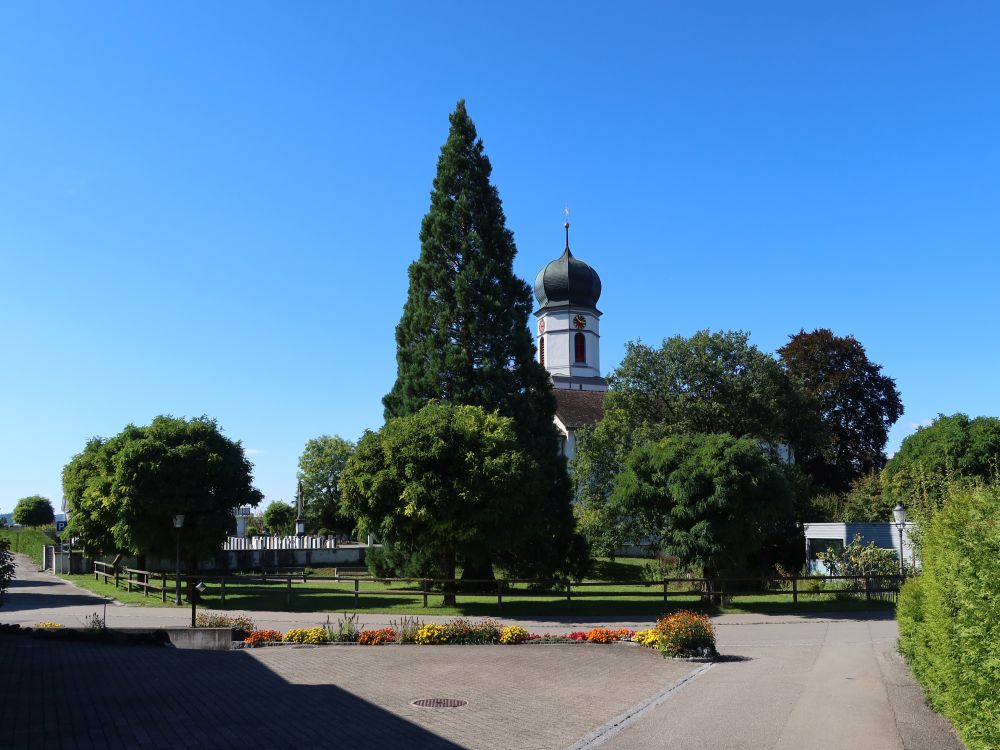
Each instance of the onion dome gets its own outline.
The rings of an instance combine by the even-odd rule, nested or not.
[[[588,264],[572,255],[569,246],[569,222],[564,225],[566,229],[566,246],[562,255],[549,263],[538,272],[534,284],[534,293],[541,307],[564,304],[592,308],[596,308],[602,289],[600,277]]]

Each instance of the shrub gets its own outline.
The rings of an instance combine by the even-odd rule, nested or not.
[[[397,635],[396,631],[390,627],[385,627],[379,629],[368,631],[362,631],[359,636],[358,643],[364,645],[380,645],[396,641]]]
[[[456,618],[446,623],[446,642],[454,644],[475,644],[498,643],[502,626],[499,622],[489,619],[476,623],[472,623],[463,618]]]
[[[394,621],[390,621],[390,627],[397,633],[397,641],[400,643],[416,643],[416,636],[423,624],[421,620],[415,617],[403,616],[398,622]]]
[[[877,547],[873,541],[866,546],[862,544],[861,535],[857,534],[852,542],[839,551],[829,550],[820,553],[816,556],[824,562],[833,576],[864,576],[897,575],[899,571],[899,560],[895,551]]]
[[[446,643],[447,630],[444,626],[434,623],[429,623],[420,627],[415,635],[414,642],[423,645],[433,645]]]
[[[655,629],[657,635],[655,647],[666,657],[701,656],[713,656],[717,654],[715,647],[715,631],[707,615],[682,610],[666,616],[657,621]]]
[[[244,640],[256,629],[254,621],[247,615],[230,615],[205,611],[197,612],[196,621],[197,627],[212,628],[224,628],[228,627],[233,630],[233,640]]]
[[[336,626],[330,626],[328,617],[325,632],[327,640],[332,642],[349,643],[358,642],[362,631],[358,626],[358,616],[356,613],[350,614],[344,613],[343,617],[338,617],[338,622]]]
[[[306,629],[291,629],[284,635],[283,642],[317,645],[329,642],[326,628],[322,627],[315,627]]]
[[[507,645],[518,644],[522,643],[527,639],[529,634],[523,627],[516,625],[510,625],[502,628],[499,637],[499,643]]]
[[[10,543],[8,539],[0,538],[0,604],[3,604],[4,596],[11,580],[13,579],[15,570],[14,556],[10,551]]]
[[[243,643],[255,646],[263,643],[278,642],[282,641],[283,637],[279,630],[254,630],[244,638]]]
[[[952,721],[969,750],[983,750],[1000,747],[1000,690],[1000,658],[996,655],[1000,637],[1000,599],[997,582],[1000,578],[1000,485],[974,487],[954,485],[947,489],[941,507],[923,530],[921,546],[922,575],[903,586],[897,609],[900,631],[899,647],[923,687],[931,704]]]

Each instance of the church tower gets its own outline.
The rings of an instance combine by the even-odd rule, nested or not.
[[[601,313],[596,306],[601,293],[601,282],[597,273],[586,263],[572,255],[569,245],[569,221],[564,224],[566,235],[566,246],[561,256],[549,263],[538,272],[534,284],[534,292],[540,308],[534,313],[537,319],[537,346],[539,361],[550,374],[555,390],[607,391],[607,384],[600,372],[600,340],[599,321]]]

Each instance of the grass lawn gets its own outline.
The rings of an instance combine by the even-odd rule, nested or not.
[[[42,563],[43,547],[47,545],[53,545],[57,543],[56,535],[54,526],[43,526],[39,527],[0,528],[0,538],[10,540],[10,548],[12,552],[26,554],[30,556],[37,566],[41,567]]]
[[[800,613],[834,611],[863,611],[893,609],[891,604],[838,597],[835,593],[799,594],[799,604],[793,606],[790,595],[777,593],[736,597],[722,608],[703,605],[699,595],[672,588],[668,601],[664,602],[661,583],[627,585],[608,583],[574,588],[571,601],[561,592],[547,592],[543,595],[530,594],[524,585],[504,592],[503,604],[498,606],[496,595],[459,594],[456,606],[444,606],[442,593],[430,593],[426,609],[418,586],[397,583],[385,584],[362,580],[357,582],[359,597],[355,600],[354,580],[326,581],[293,579],[290,590],[284,581],[268,584],[238,583],[231,578],[225,583],[225,602],[219,582],[209,579],[200,606],[215,610],[281,611],[326,613],[347,611],[369,613],[482,616],[555,617],[591,616],[604,617],[634,616],[651,618],[681,607],[711,613]],[[126,592],[122,583],[117,591],[113,584],[94,580],[93,575],[65,577],[92,591],[127,603],[151,606],[171,606],[172,587],[165,605],[155,593],[146,598],[138,591]],[[598,561],[597,572],[603,577],[639,582],[643,560],[618,559],[614,562]],[[167,584],[171,588],[174,580],[168,575]],[[584,592],[591,594],[585,598],[579,595]]]

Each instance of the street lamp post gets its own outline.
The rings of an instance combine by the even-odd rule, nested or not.
[[[185,517],[184,514],[178,514],[173,516],[173,524],[176,531],[176,586],[175,597],[177,606],[181,605],[180,559],[180,533],[183,526]]]
[[[906,510],[902,504],[897,504],[892,511],[895,524],[897,528],[899,536],[899,551],[900,575],[905,576],[903,545],[903,536],[907,515]]]

